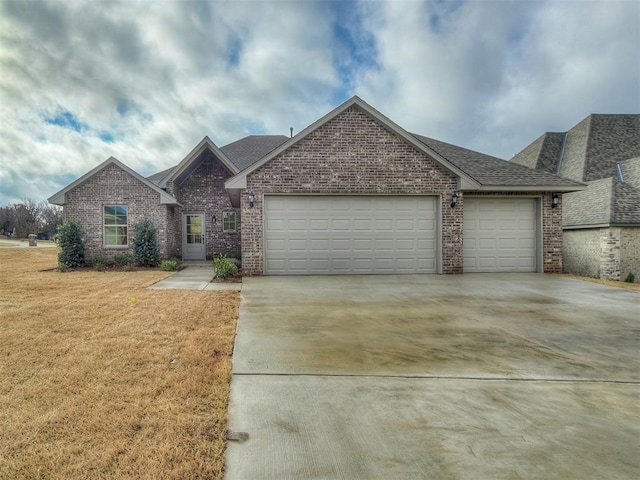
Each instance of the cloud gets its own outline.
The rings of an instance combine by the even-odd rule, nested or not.
[[[175,164],[206,134],[220,146],[252,133],[288,134],[291,126],[297,132],[355,93],[406,129],[500,156],[510,156],[548,129],[566,130],[591,111],[639,112],[640,60],[637,53],[640,4],[634,1],[550,2],[474,1],[270,1],[108,1],[0,0],[0,183],[0,205],[23,198],[44,199],[112,155],[146,176]]]

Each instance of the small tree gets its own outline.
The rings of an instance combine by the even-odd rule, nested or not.
[[[134,242],[133,253],[136,264],[140,266],[157,266],[159,262],[159,255],[156,237],[156,230],[152,222],[148,219],[144,219],[134,225],[135,237]]]
[[[70,268],[83,266],[85,262],[85,250],[81,235],[81,228],[79,223],[74,220],[70,220],[57,227],[56,243],[60,249],[58,256],[58,263]]]

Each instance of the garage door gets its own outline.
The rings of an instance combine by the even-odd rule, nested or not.
[[[436,233],[437,203],[435,197],[417,196],[266,196],[264,217],[265,259],[265,274],[386,274],[436,273]]]
[[[464,272],[535,272],[537,264],[536,257],[536,200],[525,198],[508,199],[476,198],[464,198],[463,264]]]

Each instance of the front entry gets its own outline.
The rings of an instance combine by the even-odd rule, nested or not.
[[[205,260],[206,258],[204,219],[204,214],[183,214],[182,223],[182,251],[184,260]]]

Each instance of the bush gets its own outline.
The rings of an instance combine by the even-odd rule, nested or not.
[[[232,259],[228,259],[222,252],[218,256],[213,259],[214,278],[227,278],[233,276],[238,272],[238,268],[235,263],[233,263]]]
[[[634,283],[635,281],[635,276],[633,272],[629,272],[629,273],[625,279],[624,282],[629,283]]]
[[[182,262],[178,259],[174,258],[172,259],[168,259],[162,260],[162,261],[160,265],[160,270],[163,271],[177,271],[181,263]]]
[[[134,241],[133,254],[136,264],[140,266],[157,266],[159,262],[159,255],[156,236],[156,230],[152,222],[148,219],[144,219],[134,225],[135,236]]]
[[[133,258],[131,254],[127,252],[122,252],[124,253],[118,253],[114,255],[113,259],[115,264],[120,267],[124,267],[129,265],[133,263]]]
[[[70,220],[57,227],[56,243],[60,249],[58,256],[58,263],[69,268],[80,267],[85,264],[85,251],[84,244],[81,237],[82,233],[80,225],[77,221]]]
[[[109,264],[109,259],[103,255],[96,255],[93,260],[93,266],[94,270],[102,272],[106,271],[107,268]]]

